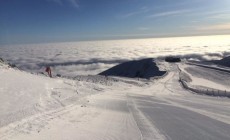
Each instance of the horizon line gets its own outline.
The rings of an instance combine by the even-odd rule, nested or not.
[[[225,33],[221,34],[195,34],[187,35],[189,34],[183,35],[154,35],[146,34],[146,36],[130,35],[122,35],[124,36],[118,35],[113,35],[113,37],[119,37],[117,38],[113,38],[93,39],[78,39],[80,40],[74,39],[56,41],[41,41],[21,42],[10,42],[0,43],[0,46],[9,45],[23,45],[34,44],[38,44],[59,43],[76,42],[87,42],[102,41],[106,41],[123,40],[127,40],[144,39],[151,39],[157,38],[155,39],[164,38],[175,38],[192,37],[197,37],[214,36],[226,36],[230,35],[230,33]],[[119,38],[120,37],[124,37],[123,38]],[[110,37],[112,36],[107,36]]]

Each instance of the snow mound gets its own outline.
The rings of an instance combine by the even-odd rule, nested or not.
[[[160,71],[158,67],[152,58],[147,58],[149,59],[145,59],[139,60],[131,61],[120,64],[105,71],[101,73],[99,73],[99,75],[112,76],[126,77],[131,78],[144,78],[148,79],[152,77],[161,76],[162,76],[167,72],[165,71]]]

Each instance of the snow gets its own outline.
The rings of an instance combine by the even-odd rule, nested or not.
[[[183,88],[179,82],[180,74],[178,67],[190,74],[189,76],[193,82],[210,77],[217,84],[222,77],[229,77],[229,74],[211,69],[185,64],[170,64],[160,60],[156,60],[156,64],[160,68],[168,71],[164,77],[149,80],[120,77],[107,77],[98,75],[84,76],[76,76],[72,79],[58,78],[52,78],[42,75],[37,75],[11,68],[5,64],[0,63],[0,110],[0,139],[7,140],[30,140],[53,139],[58,140],[69,139],[94,140],[110,139],[125,140],[129,139],[136,140],[142,139],[147,140],[157,139],[162,140],[170,139],[175,140],[183,139],[190,140],[214,140],[218,139],[225,140],[229,140],[230,136],[229,132],[230,128],[230,105],[229,98],[222,98],[192,94],[192,92]],[[208,76],[203,73],[195,75],[193,71],[207,72]],[[220,82],[222,86],[227,85],[227,79]],[[199,81],[203,86],[205,81]],[[220,78],[216,80],[215,76]]]
[[[221,68],[219,68],[216,66],[211,66],[199,64],[188,63],[186,64],[180,64],[179,67],[181,71],[180,74],[182,84],[184,87],[189,89],[197,93],[210,95],[213,96],[219,96],[230,97],[230,82],[229,84],[230,78],[230,74],[229,70]]]
[[[180,65],[181,70],[185,73],[192,79],[190,83],[191,85],[198,86],[206,86],[214,89],[221,90],[225,90],[230,91],[230,82],[229,84],[230,78],[230,73],[220,71],[206,68],[201,67],[197,66],[185,65]]]

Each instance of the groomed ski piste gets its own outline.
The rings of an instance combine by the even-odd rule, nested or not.
[[[168,63],[161,60],[154,60],[146,59],[147,61],[138,61],[138,68],[143,63],[143,69],[134,70],[136,63],[131,63],[126,67],[122,66],[123,70],[110,70],[112,75],[116,75],[123,71],[129,72],[128,74],[123,72],[122,75],[127,77],[110,76],[109,69],[105,75],[77,76],[71,79],[61,78],[50,78],[46,76],[33,74],[13,68],[4,63],[0,63],[0,140],[7,140],[79,140],[165,140],[230,140],[230,99],[228,98],[230,90],[230,73],[216,69],[191,64],[187,62],[175,63]],[[216,91],[223,91],[223,95],[213,94],[205,94],[205,92],[195,92],[200,89],[211,92]],[[160,76],[155,77],[150,73],[148,68],[153,68],[154,72],[167,71]],[[135,74],[144,78],[129,78]],[[150,74],[152,77],[146,78]]]

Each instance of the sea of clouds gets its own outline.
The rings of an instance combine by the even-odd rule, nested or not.
[[[51,66],[52,70],[54,74],[60,74],[64,76],[73,77],[77,75],[92,75],[97,74],[122,62],[144,58],[156,58],[171,55],[176,56],[180,56],[187,59],[200,60],[205,60],[220,59],[226,56],[230,55],[230,35],[226,35],[222,36],[213,36],[191,37],[158,38],[144,39],[117,40],[99,41],[71,42],[55,43],[37,44],[15,45],[0,45],[0,57],[12,64],[14,64],[20,69],[35,73],[44,72],[45,66]]]

